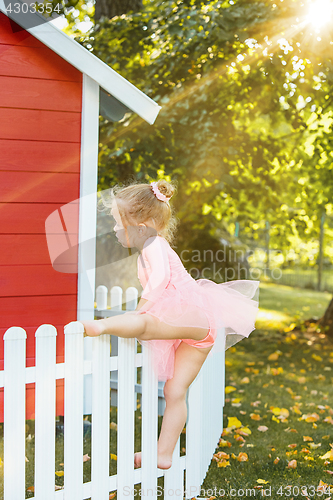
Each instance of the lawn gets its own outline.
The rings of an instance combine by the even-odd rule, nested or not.
[[[306,485],[308,498],[330,498],[329,494],[322,494],[315,489],[322,483],[333,484],[333,454],[330,460],[320,458],[333,448],[333,410],[330,405],[333,400],[333,344],[312,325],[311,332],[297,329],[300,321],[322,316],[331,298],[331,294],[267,283],[260,283],[260,308],[255,331],[246,339],[226,351],[226,395],[224,411],[224,431],[202,487],[203,497],[228,495],[237,498],[250,496],[250,492],[242,491],[249,487],[261,499],[265,489],[267,498],[307,498],[301,495],[301,487]],[[33,497],[34,471],[34,440],[33,423],[29,422],[26,445],[26,498]],[[117,413],[113,406],[111,414],[110,474],[116,474]],[[57,487],[63,487],[63,436],[56,439],[55,476]],[[140,451],[141,431],[141,412],[139,406],[136,412],[135,451]],[[90,481],[90,459],[84,463],[84,481]],[[88,434],[84,441],[84,454],[90,455],[91,441]],[[3,498],[3,485],[2,468],[0,464],[0,498]],[[3,461],[3,440],[1,436],[0,443],[0,457]],[[184,452],[185,434],[181,434],[181,448]],[[160,478],[159,485],[164,484]]]
[[[226,351],[226,395],[224,411],[224,431],[202,487],[203,496],[233,496],[237,498],[252,496],[278,499],[293,498],[331,498],[333,490],[329,494],[329,485],[333,485],[333,455],[328,454],[333,446],[333,344],[312,325],[311,333],[293,328],[303,319],[321,317],[332,297],[328,294],[270,284],[262,284],[260,294],[260,327],[247,339]]]

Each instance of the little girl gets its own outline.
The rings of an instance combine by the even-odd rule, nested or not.
[[[81,321],[88,336],[110,334],[125,338],[137,338],[140,343],[152,349],[154,366],[159,380],[165,380],[164,393],[166,403],[158,445],[158,467],[164,469],[171,468],[173,451],[187,418],[186,394],[188,388],[197,375],[211,349],[226,349],[251,333],[255,328],[254,324],[258,308],[259,281],[241,280],[218,284],[206,279],[194,280],[184,267],[179,257],[169,244],[176,223],[169,202],[175,190],[173,184],[163,180],[149,184],[134,184],[113,190],[111,212],[116,222],[114,229],[118,240],[125,248],[138,248],[138,275],[143,291],[136,310],[125,314],[95,321]],[[141,453],[136,453],[134,459],[135,467],[141,467]]]

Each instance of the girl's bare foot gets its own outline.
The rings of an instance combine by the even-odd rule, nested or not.
[[[103,320],[88,320],[86,321],[81,321],[79,322],[83,324],[85,331],[85,335],[95,337],[93,336],[98,336],[104,333],[104,329]]]
[[[158,460],[157,467],[161,469],[168,469],[170,468],[172,464],[172,460],[167,457],[163,456],[158,456]],[[137,452],[134,456],[134,468],[140,468],[141,466],[141,452]]]
[[[134,454],[134,468],[140,468],[141,466],[141,452],[138,452]]]

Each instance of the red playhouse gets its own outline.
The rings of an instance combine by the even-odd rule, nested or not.
[[[27,366],[35,366],[35,331],[42,324],[53,324],[57,329],[57,362],[64,362],[64,325],[76,319],[94,318],[94,252],[84,256],[85,248],[76,245],[78,264],[85,258],[93,274],[66,273],[55,270],[50,259],[45,231],[45,220],[57,209],[64,232],[68,231],[61,208],[74,200],[79,200],[75,220],[71,219],[71,231],[79,236],[78,242],[96,238],[96,197],[87,195],[96,193],[97,185],[99,130],[99,114],[112,121],[119,121],[128,112],[133,111],[149,123],[153,123],[160,109],[158,105],[90,52],[49,22],[26,30],[13,22],[0,2],[0,210],[0,246],[1,250],[0,301],[0,362],[2,371],[4,360],[3,336],[8,327],[19,326],[27,331]],[[34,419],[34,384],[27,387],[26,419]],[[63,415],[63,380],[57,382],[57,415]],[[0,421],[3,421],[3,388],[0,393]]]

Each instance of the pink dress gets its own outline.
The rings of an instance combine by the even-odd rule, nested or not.
[[[138,277],[143,288],[141,297],[149,301],[135,314],[151,314],[167,324],[175,326],[209,328],[208,336],[199,341],[188,339],[159,339],[138,341],[153,350],[153,364],[159,380],[166,380],[173,377],[175,351],[182,341],[199,349],[214,345],[209,354],[227,349],[250,334],[255,328],[255,321],[258,310],[259,286],[260,281],[248,280],[237,280],[218,284],[210,280],[204,279],[195,280],[186,270],[177,254],[162,236],[152,236],[145,241],[143,248],[138,258]]]

